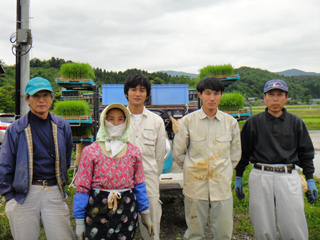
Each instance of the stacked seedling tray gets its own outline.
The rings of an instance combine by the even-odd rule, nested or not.
[[[94,72],[91,66],[85,63],[67,63],[61,66],[60,72],[62,76],[60,78],[56,78],[56,82],[61,86],[72,93],[84,91],[88,92],[92,92],[91,108],[89,103],[84,100],[83,101],[79,95],[79,100],[69,100],[67,97],[62,101],[55,104],[55,108],[56,114],[61,116],[69,122],[72,129],[73,139],[73,143],[90,143],[95,141],[99,125],[99,93],[98,88],[92,79],[94,76]]]

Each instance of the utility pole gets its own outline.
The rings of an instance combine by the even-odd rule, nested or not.
[[[32,42],[31,31],[29,28],[29,12],[30,0],[17,0],[17,11],[16,34],[16,46],[15,44],[16,52],[16,109],[15,107],[17,118],[25,115],[29,110],[29,105],[24,101],[25,95],[25,87],[30,78],[30,67],[29,52],[32,46]]]

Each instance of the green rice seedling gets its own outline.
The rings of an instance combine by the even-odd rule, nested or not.
[[[232,75],[234,74],[234,70],[231,64],[226,64],[222,65],[209,65],[199,70],[199,78],[202,79],[206,77],[212,76],[227,75]]]
[[[225,93],[223,94],[220,102],[219,109],[223,111],[235,111],[241,109],[245,106],[245,102],[244,97],[242,94],[236,92],[234,93]]]
[[[83,136],[92,136],[93,134],[93,128],[91,127],[73,127],[71,128],[72,130],[72,136],[82,137]]]
[[[55,106],[54,111],[56,115],[61,116],[88,116],[90,113],[90,106],[88,102],[84,101],[70,100],[72,101],[61,101],[56,103]]]
[[[94,71],[92,67],[87,63],[79,63],[73,62],[75,63],[66,63],[62,65],[60,69],[60,73],[63,77],[68,78],[75,78],[79,79],[84,78],[89,78],[94,79],[95,77]]]

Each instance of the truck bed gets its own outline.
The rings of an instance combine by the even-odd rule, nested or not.
[[[177,163],[173,161],[172,166],[172,172],[168,173],[164,173],[160,175],[160,190],[177,189],[182,189],[183,187],[183,170],[179,167]]]

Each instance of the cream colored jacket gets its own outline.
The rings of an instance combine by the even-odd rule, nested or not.
[[[201,109],[184,116],[178,126],[178,132],[175,136],[173,146],[173,159],[183,166],[184,178],[184,187],[183,191],[185,195],[194,199],[216,201],[229,199],[232,195],[231,185],[233,174],[233,170],[241,158],[241,152],[240,131],[237,121],[231,116],[218,110],[214,118],[208,118],[204,111]]]
[[[166,141],[166,135],[164,123],[162,118],[148,110],[144,106],[141,122],[138,127],[129,109],[130,115],[130,142],[139,148],[141,152],[143,160],[143,165],[145,177],[145,181],[147,188],[148,197],[159,197],[159,177],[163,170],[164,162],[165,151]]]

